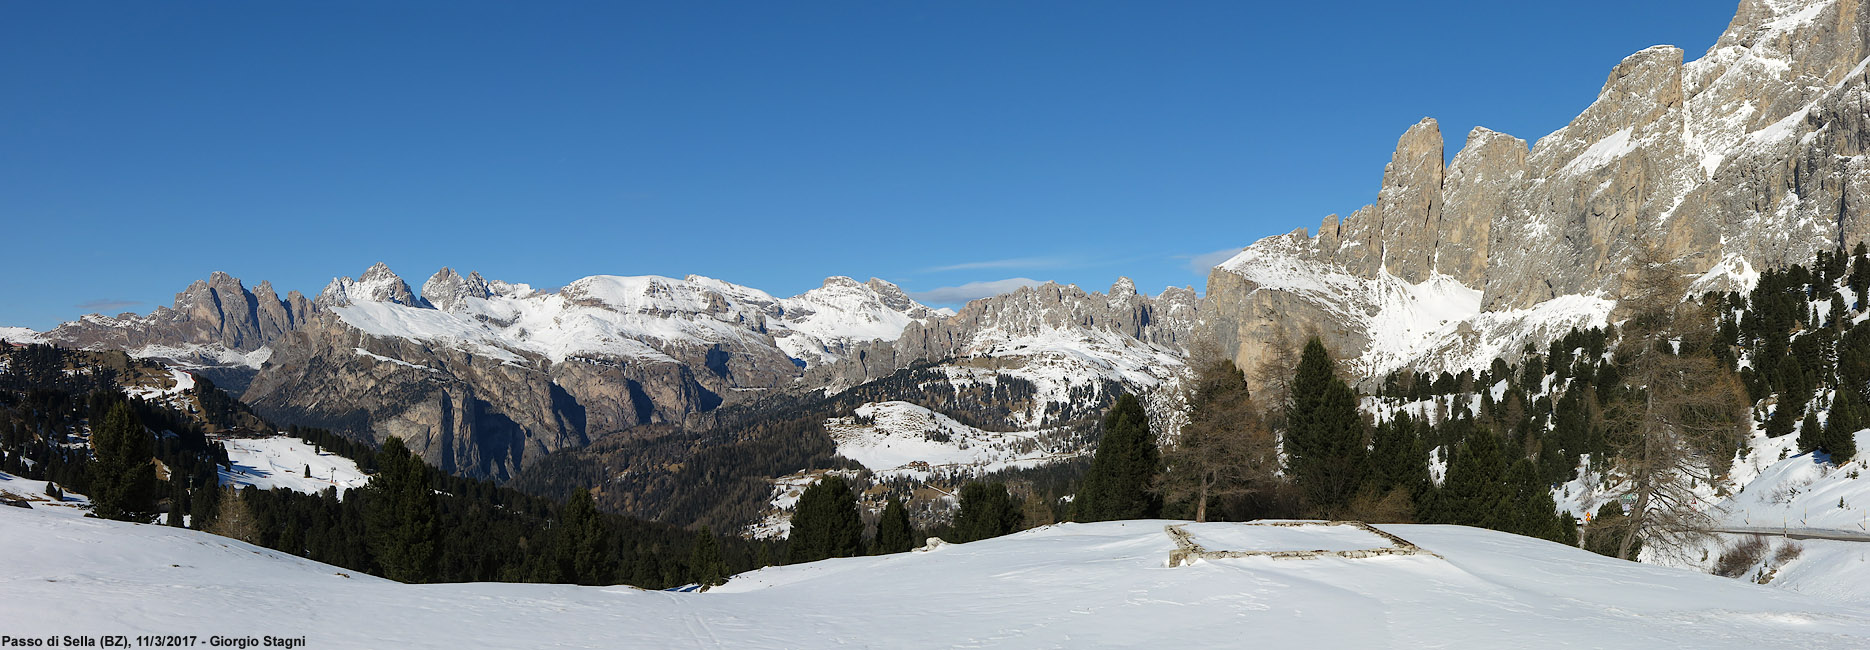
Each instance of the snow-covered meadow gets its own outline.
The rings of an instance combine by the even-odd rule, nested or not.
[[[1171,569],[1164,562],[1174,546],[1160,520],[1056,525],[991,540],[915,553],[833,560],[755,571],[707,593],[648,592],[631,588],[517,584],[401,585],[200,532],[0,509],[0,606],[0,634],[40,638],[54,634],[166,634],[306,638],[308,648],[502,648],[525,647],[657,648],[942,647],[1141,647],[1500,648],[1756,648],[1760,647],[1855,648],[1870,646],[1870,609],[1686,571],[1611,560],[1572,548],[1495,532],[1451,526],[1383,526],[1438,555],[1365,558],[1205,560]]]

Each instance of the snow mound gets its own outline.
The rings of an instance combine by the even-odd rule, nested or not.
[[[262,438],[226,438],[219,440],[226,446],[233,468],[219,468],[220,484],[256,487],[265,490],[282,487],[303,493],[316,495],[328,488],[336,488],[340,497],[348,490],[365,486],[369,479],[351,459],[328,452],[316,450],[312,444],[287,435]]]
[[[1870,610],[1701,574],[1607,559],[1573,548],[1495,532],[1448,526],[1383,526],[1439,555],[1296,561],[1261,559],[1215,560],[1167,569],[1164,558],[1175,548],[1159,520],[1058,525],[982,542],[943,546],[931,552],[842,559],[760,570],[705,593],[646,592],[630,588],[515,584],[401,585],[202,533],[0,508],[0,571],[0,615],[13,635],[127,634],[182,625],[225,634],[304,636],[312,648],[691,647],[703,648],[888,647],[1241,647],[1245,638],[1254,646],[1339,648],[1656,647],[1735,648],[1849,648],[1870,645]]]

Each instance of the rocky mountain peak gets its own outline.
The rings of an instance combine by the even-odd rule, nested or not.
[[[1108,296],[1113,299],[1138,295],[1135,284],[1130,278],[1126,277],[1120,276],[1108,291]]]
[[[328,309],[358,302],[386,302],[418,307],[428,306],[425,302],[416,297],[405,281],[382,262],[376,262],[359,278],[354,280],[348,276],[333,280],[313,302],[318,309]]]
[[[896,284],[877,278],[872,277],[864,285],[877,294],[885,306],[897,311],[910,312],[927,311],[928,308],[915,302]]]
[[[489,285],[477,272],[472,272],[466,277],[461,276],[451,268],[443,267],[424,283],[421,293],[422,298],[438,309],[452,312],[464,300],[470,298],[486,299],[492,295]]]

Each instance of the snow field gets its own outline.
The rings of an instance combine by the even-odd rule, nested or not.
[[[753,571],[707,593],[646,592],[631,588],[517,584],[402,585],[194,531],[75,518],[7,508],[0,515],[0,556],[27,559],[0,563],[0,618],[14,635],[134,634],[185,627],[203,634],[305,636],[314,648],[678,647],[699,648],[893,647],[1243,647],[1412,648],[1584,647],[1651,648],[1863,647],[1870,642],[1870,609],[1695,573],[1611,560],[1563,546],[1489,531],[1447,526],[1383,526],[1439,555],[1296,561],[1262,559],[1208,560],[1173,569],[1163,563],[1174,546],[1159,521],[1064,524],[928,552],[833,560]]]
[[[352,460],[329,452],[317,451],[311,443],[287,436],[275,436],[264,438],[225,438],[220,440],[226,447],[234,468],[220,468],[220,484],[256,487],[265,490],[281,487],[308,494],[318,494],[327,488],[335,487],[341,497],[348,490],[365,486],[369,479]],[[304,474],[309,466],[311,475],[308,479]]]

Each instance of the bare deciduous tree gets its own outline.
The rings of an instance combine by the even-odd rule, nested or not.
[[[1196,522],[1206,521],[1208,501],[1212,498],[1243,493],[1270,483],[1279,464],[1272,435],[1254,406],[1244,375],[1232,361],[1209,346],[1200,346],[1191,354],[1194,374],[1187,388],[1188,422],[1163,451],[1164,472],[1159,475],[1156,488],[1169,500],[1193,499]]]
[[[251,543],[258,543],[258,529],[244,491],[236,487],[221,488],[218,513],[206,532]]]
[[[1713,481],[1713,468],[1725,464],[1715,455],[1728,446],[1747,421],[1747,408],[1739,382],[1712,354],[1714,319],[1699,302],[1684,299],[1686,284],[1676,262],[1662,259],[1653,247],[1646,246],[1637,254],[1636,267],[1626,281],[1624,304],[1631,308],[1616,355],[1624,370],[1625,395],[1613,405],[1608,424],[1614,475],[1627,483],[1634,498],[1629,516],[1618,521],[1620,540],[1617,554],[1629,560],[1638,540],[1660,549],[1680,548],[1706,533],[1712,522],[1696,505],[1693,484]]]
[[[1271,339],[1267,341],[1262,357],[1253,370],[1253,384],[1256,388],[1255,401],[1260,407],[1267,425],[1273,430],[1282,430],[1284,426],[1284,407],[1289,398],[1292,378],[1299,361],[1299,352],[1282,324]]]

